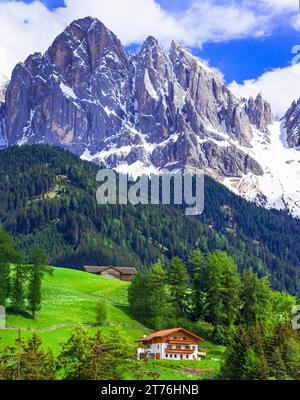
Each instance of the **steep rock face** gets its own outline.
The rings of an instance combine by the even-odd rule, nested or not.
[[[245,111],[238,101],[232,94],[218,77],[218,76],[211,71],[203,61],[193,56],[190,52],[177,42],[172,42],[170,56],[177,79],[181,86],[188,95],[188,102],[190,107],[186,107],[192,112],[188,115],[189,119],[193,121],[193,115],[196,115],[201,118],[200,129],[204,124],[216,128],[221,131],[225,128],[226,133],[227,133],[242,144],[250,145],[252,137],[252,131],[249,119]]]
[[[6,147],[8,145],[6,133],[5,124],[5,105],[2,103],[0,103],[0,148]]]
[[[266,129],[271,117],[271,110],[261,97],[247,102],[236,99],[219,78],[203,61],[194,56],[179,43],[173,41],[169,54],[163,51],[155,38],[148,36],[137,55],[129,56],[116,36],[98,20],[88,17],[74,22],[61,34],[57,37],[45,54],[36,53],[28,57],[26,61],[16,66],[5,95],[5,104],[0,107],[0,136],[3,144],[45,143],[62,146],[88,159],[116,167],[121,163],[133,164],[138,161],[157,169],[190,166],[207,169],[224,177],[241,177],[249,172],[260,176],[263,172],[259,165],[243,148],[250,148],[253,135],[253,125],[260,130]]]
[[[285,115],[283,120],[284,124],[284,128],[286,129],[286,138],[288,146],[291,148],[300,146],[300,98],[298,101],[294,101],[289,109]]]
[[[250,97],[249,101],[245,100],[245,110],[248,116],[251,123],[259,130],[264,132],[268,132],[268,126],[272,123],[273,119],[271,107],[269,103],[264,100],[260,94],[254,99]]]

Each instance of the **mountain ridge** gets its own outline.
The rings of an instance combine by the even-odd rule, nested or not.
[[[5,101],[0,108],[0,136],[2,146],[42,143],[62,146],[87,160],[125,172],[147,173],[191,167],[201,169],[237,193],[265,207],[283,209],[298,217],[300,213],[297,203],[300,199],[300,195],[283,186],[271,161],[267,165],[260,156],[262,145],[271,150],[273,137],[281,135],[274,127],[271,106],[259,95],[254,99],[237,99],[204,61],[192,55],[190,51],[178,42],[173,41],[169,53],[160,48],[158,41],[152,36],[148,37],[137,54],[129,55],[117,37],[99,21],[90,16],[71,23],[54,41],[45,54],[35,53],[15,67],[5,95]],[[273,175],[267,182],[267,186],[274,185],[274,193],[265,187],[268,174]],[[282,159],[283,165],[290,160]]]

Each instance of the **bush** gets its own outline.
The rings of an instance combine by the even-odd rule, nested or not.
[[[98,325],[104,325],[107,319],[107,308],[106,303],[104,299],[100,299],[97,304],[96,307],[96,320]]]

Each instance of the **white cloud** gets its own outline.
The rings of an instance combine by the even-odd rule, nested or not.
[[[232,90],[235,95],[239,97],[255,97],[260,92],[264,98],[270,102],[274,114],[277,119],[281,118],[289,108],[293,100],[300,98],[300,63],[292,66],[284,68],[279,68],[265,73],[258,78],[244,81],[242,85],[234,81],[229,85],[229,89]]]
[[[298,5],[296,0],[225,0],[221,2],[216,0],[191,0],[187,9],[176,13],[172,13],[163,9],[153,0],[65,0],[66,7],[50,11],[37,0],[27,5],[21,1],[0,1],[0,75],[10,76],[11,71],[18,61],[22,61],[30,54],[36,51],[44,52],[54,39],[72,20],[90,15],[99,19],[120,38],[124,45],[135,43],[141,43],[149,34],[157,37],[163,46],[167,47],[172,39],[181,40],[186,46],[201,47],[206,41],[222,41],[250,36],[259,37],[270,33],[274,23],[274,17],[286,16],[296,29],[300,30],[300,20],[296,13]],[[300,96],[300,78],[299,65],[267,72],[257,79],[245,81],[241,86],[234,82],[229,86],[239,96],[255,96],[258,92],[262,92],[265,98],[269,100],[277,117],[282,116],[292,101]]]
[[[249,36],[255,36],[260,30],[263,23],[263,17],[256,16],[254,12],[244,7],[232,4],[227,4],[219,5],[212,1],[194,1],[189,8],[182,16],[181,22],[189,34],[191,41],[190,45],[201,45],[207,41],[222,41]]]
[[[292,18],[292,25],[295,30],[299,32],[300,32],[300,14]]]
[[[226,6],[225,2],[219,3],[214,0],[193,0],[188,9],[174,14],[163,9],[153,0],[65,0],[66,7],[50,11],[38,1],[28,4],[18,1],[0,1],[0,74],[9,75],[16,62],[22,61],[33,52],[46,50],[53,40],[72,20],[90,15],[98,18],[120,38],[124,45],[135,43],[141,43],[149,34],[157,37],[163,46],[168,46],[172,39],[180,40],[187,46],[201,47],[205,41],[221,41],[248,36],[259,36],[264,34],[263,26],[268,26],[268,20],[266,16],[256,15],[256,11],[230,0]]]
[[[258,0],[259,3],[276,11],[277,12],[288,12],[292,11],[295,12],[299,10],[299,2],[296,0]]]
[[[61,28],[63,21],[58,18],[39,2],[35,2],[31,4],[27,4],[20,2],[0,2],[0,75],[9,76],[13,67],[17,62],[22,61],[30,54],[37,51],[44,51],[55,37]]]

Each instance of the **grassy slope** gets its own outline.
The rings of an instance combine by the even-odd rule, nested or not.
[[[46,276],[43,285],[43,299],[42,308],[35,321],[28,316],[7,315],[7,327],[22,327],[22,336],[27,337],[31,335],[30,329],[36,329],[43,340],[44,346],[49,347],[57,354],[60,349],[60,344],[70,336],[71,327],[56,328],[56,325],[65,324],[95,324],[95,306],[100,296],[104,297],[107,303],[108,313],[108,325],[103,327],[104,334],[109,334],[110,323],[119,323],[129,342],[134,346],[134,341],[145,334],[149,333],[149,330],[130,316],[127,300],[127,290],[129,283],[72,270],[55,268],[54,277]],[[149,363],[149,368],[161,372],[161,379],[199,379],[199,374],[204,378],[213,378],[219,369],[219,361],[212,360],[212,358],[220,359],[224,350],[221,346],[217,346],[206,343],[201,347],[207,349],[209,356],[204,360],[195,362],[183,361],[175,361],[171,362],[166,360],[158,361],[154,360]],[[0,348],[13,344],[19,329],[0,331]],[[183,367],[194,369],[194,372],[189,370],[182,371]],[[93,332],[97,328],[88,328]],[[44,330],[52,326],[51,330]]]

